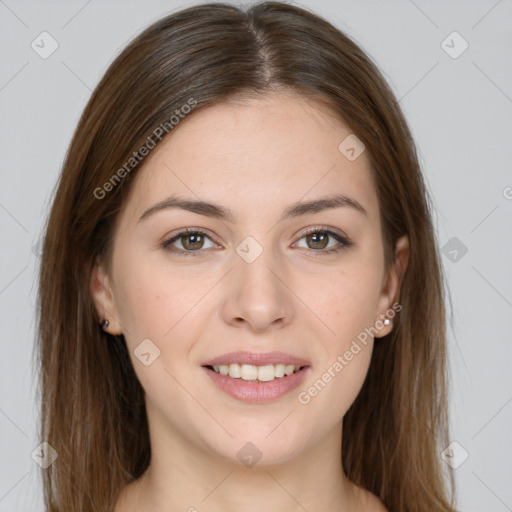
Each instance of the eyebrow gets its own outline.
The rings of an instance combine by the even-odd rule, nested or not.
[[[210,202],[192,200],[176,196],[172,196],[146,209],[137,222],[140,222],[161,211],[172,209],[181,209],[209,217],[214,218],[233,223],[237,222],[236,216],[232,210],[221,205]],[[345,207],[354,209],[367,217],[368,217],[368,212],[357,200],[340,194],[336,194],[306,202],[299,202],[293,203],[285,209],[280,218],[279,221],[300,216],[311,213],[316,213],[330,209]]]

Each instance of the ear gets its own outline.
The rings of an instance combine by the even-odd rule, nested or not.
[[[404,235],[397,240],[395,247],[395,260],[390,266],[384,280],[378,307],[376,322],[377,326],[383,326],[375,336],[377,338],[385,336],[391,332],[393,327],[393,321],[391,317],[385,315],[388,310],[396,311],[392,306],[399,301],[400,291],[403,276],[407,268],[409,259],[410,245],[408,235]],[[390,324],[386,325],[381,324],[387,317]]]
[[[118,335],[123,333],[119,320],[118,310],[109,277],[106,272],[102,263],[97,259],[91,274],[90,287],[90,292],[95,305],[96,312],[98,316],[98,322],[100,323],[104,320],[108,320],[108,327],[105,328],[105,331],[113,335]]]

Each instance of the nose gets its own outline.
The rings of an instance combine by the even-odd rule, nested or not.
[[[283,327],[291,322],[294,313],[292,300],[293,294],[287,284],[283,268],[278,263],[277,259],[272,259],[272,250],[265,251],[254,261],[250,263],[235,255],[235,267],[231,273],[222,310],[224,321],[238,327],[245,326],[255,332],[263,332]]]

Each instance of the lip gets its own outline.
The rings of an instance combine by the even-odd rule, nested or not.
[[[217,387],[231,397],[243,402],[257,404],[270,402],[278,399],[289,393],[300,385],[311,371],[311,366],[306,366],[293,374],[265,382],[253,382],[236,379],[223,375],[203,366],[202,369],[210,378]]]
[[[202,363],[202,366],[227,365],[235,363],[244,364],[248,364],[256,366],[261,366],[271,364],[277,364],[281,363],[286,365],[305,366],[311,366],[311,362],[305,359],[299,358],[292,355],[281,352],[271,352],[261,353],[242,351],[228,353]]]
[[[218,388],[233,398],[248,403],[264,403],[279,399],[300,385],[312,369],[310,361],[282,352],[268,352],[262,353],[243,351],[238,351],[222,355],[203,363],[202,368]],[[211,366],[229,365],[234,363],[261,366],[271,364],[280,364],[300,366],[300,370],[292,374],[266,382],[253,382],[235,379],[216,372],[206,367]]]

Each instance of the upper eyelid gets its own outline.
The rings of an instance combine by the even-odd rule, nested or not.
[[[163,243],[167,243],[172,240],[176,240],[183,236],[190,234],[201,234],[206,236],[212,240],[213,242],[218,243],[215,236],[211,235],[209,231],[202,228],[185,228],[173,234],[168,235],[164,237]]]
[[[335,228],[319,225],[321,226],[314,226],[307,228],[302,232],[301,237],[305,236],[313,232],[325,232],[332,233],[344,238],[348,239],[348,236],[344,234],[344,232]]]

